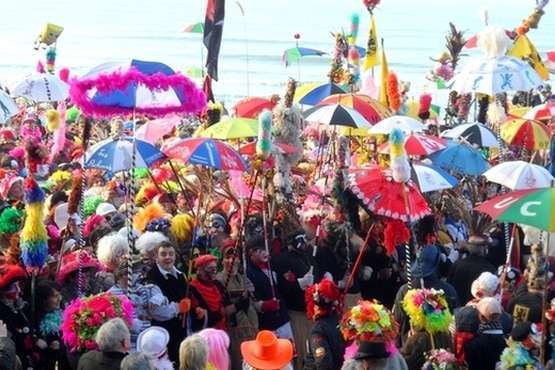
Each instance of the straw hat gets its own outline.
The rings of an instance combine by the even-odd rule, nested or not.
[[[280,369],[287,365],[291,360],[293,356],[293,350],[292,343],[286,339],[278,339],[271,331],[261,330],[257,335],[255,340],[243,342],[241,345],[241,353],[245,361],[251,366],[257,369],[264,370],[271,370]]]

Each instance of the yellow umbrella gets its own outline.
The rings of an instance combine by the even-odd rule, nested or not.
[[[200,137],[206,137],[223,140],[239,139],[241,138],[254,137],[258,136],[259,124],[257,120],[238,117],[234,118],[229,118],[219,122],[209,127],[200,133]]]
[[[516,117],[522,117],[532,108],[530,107],[526,107],[516,106],[516,105],[509,108],[509,114]]]
[[[537,121],[518,118],[509,118],[501,127],[501,138],[510,145],[524,147],[530,150],[537,150],[549,148],[551,134],[549,128]]]
[[[342,126],[339,130],[339,135],[344,136],[354,136],[365,137],[370,136],[369,129],[367,128],[353,128]]]

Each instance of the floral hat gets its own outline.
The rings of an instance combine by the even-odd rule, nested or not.
[[[382,305],[375,301],[359,301],[359,304],[351,308],[351,310],[345,313],[340,324],[340,329],[345,339],[349,341],[354,340],[369,342],[375,342],[394,341],[398,334],[398,325],[394,319],[391,312]]]
[[[455,355],[449,351],[443,349],[439,349],[430,351],[422,368],[422,370],[453,370],[464,369],[457,362]]]
[[[430,333],[445,331],[447,330],[453,318],[442,290],[428,289],[412,289],[407,292],[403,300],[403,307],[410,319],[411,325],[417,328],[423,329]]]

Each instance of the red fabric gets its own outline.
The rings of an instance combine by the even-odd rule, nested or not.
[[[215,256],[208,254],[204,255],[202,255],[196,258],[194,261],[195,268],[199,269],[213,262],[217,261],[217,259]]]
[[[396,220],[392,220],[387,222],[387,224],[384,230],[384,245],[386,249],[388,255],[391,256],[395,250],[396,246],[407,243],[410,239],[410,232],[403,222]]]
[[[456,331],[454,340],[455,346],[455,356],[459,364],[463,364],[465,362],[465,358],[464,345],[476,336],[472,333],[468,332],[457,332]]]
[[[223,298],[217,286],[213,283],[206,283],[202,282],[198,279],[193,279],[190,284],[197,290],[202,297],[206,303],[209,311],[216,312],[222,314],[222,320],[215,325],[215,328],[220,329],[225,329]],[[193,298],[192,307],[193,308],[199,307],[199,302],[194,299]]]

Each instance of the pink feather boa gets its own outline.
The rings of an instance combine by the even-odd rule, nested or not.
[[[98,76],[94,78],[81,80],[73,79],[70,86],[70,96],[73,103],[79,107],[84,114],[95,117],[106,117],[123,114],[129,114],[133,112],[158,116],[163,116],[170,113],[179,113],[192,114],[199,113],[205,109],[206,105],[206,97],[203,91],[196,86],[191,80],[181,74],[165,75],[161,73],[157,73],[152,75],[146,75],[134,68],[132,68],[122,73],[118,71],[108,74]],[[183,93],[187,98],[186,102],[180,105],[167,106],[161,107],[151,107],[131,109],[127,107],[97,105],[89,98],[88,93],[91,89],[96,88],[99,93],[108,93],[115,90],[125,90],[130,84],[136,82],[145,86],[152,90],[161,90],[165,91],[171,88],[182,89]]]

